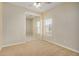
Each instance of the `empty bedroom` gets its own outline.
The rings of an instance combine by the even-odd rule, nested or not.
[[[79,56],[79,30],[79,25],[78,21],[79,17],[79,3],[77,2],[0,2],[0,56]]]

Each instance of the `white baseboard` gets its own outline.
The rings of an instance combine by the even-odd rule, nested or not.
[[[79,53],[79,51],[71,48],[58,43],[47,40],[44,40],[50,43],[55,44],[62,47],[72,51],[78,53]]]
[[[79,51],[68,47],[58,43],[47,40],[43,40],[53,44],[55,44],[62,47],[70,50],[74,52],[79,53]],[[0,50],[5,47],[16,45],[22,44],[30,41],[25,41],[23,42],[19,42],[10,44],[4,45],[0,48]]]
[[[32,40],[30,40],[28,41],[18,42],[9,44],[3,45],[2,48],[12,46],[22,44],[26,43],[30,41]]]
[[[16,42],[18,43],[14,43],[3,45],[2,48],[11,46],[16,45],[22,44],[26,42]]]

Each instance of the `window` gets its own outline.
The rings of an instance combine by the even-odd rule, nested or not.
[[[44,20],[45,32],[47,35],[51,35],[52,33],[52,27],[53,23],[52,25],[52,20],[53,19],[49,18]]]
[[[37,34],[41,34],[41,23],[39,19],[37,19],[36,22],[35,26],[36,24],[36,32]]]
[[[37,29],[37,33],[40,34],[40,20],[39,22],[38,20],[36,25],[38,25],[36,27]]]

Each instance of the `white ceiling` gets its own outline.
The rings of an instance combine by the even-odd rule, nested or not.
[[[9,2],[12,4],[20,6],[28,9],[28,10],[40,13],[44,12],[51,9],[52,8],[53,8],[61,3],[59,2],[50,2],[52,3],[41,2],[41,6],[38,8],[37,8],[32,4],[35,2]]]

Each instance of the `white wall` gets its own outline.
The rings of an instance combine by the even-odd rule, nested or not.
[[[78,21],[77,21],[79,18],[78,14],[79,15],[78,11],[79,13],[79,3],[64,3],[48,11],[47,16],[51,16],[53,20],[54,24],[53,29],[54,27],[53,35],[54,33],[54,40],[53,38],[51,39],[46,39],[51,42],[55,42],[66,47],[70,48],[74,50],[79,51],[79,48],[78,44],[79,46],[79,41],[77,33],[78,31],[77,32],[78,25]]]
[[[8,3],[4,3],[3,6],[3,17],[4,25],[3,23],[4,27],[3,25],[4,29],[4,41],[3,45],[7,45],[19,42],[25,41],[26,39],[26,14],[25,16],[26,9],[24,9],[18,6],[12,5]]]
[[[3,38],[3,30],[2,32],[3,28],[2,25],[3,27],[2,15],[2,3],[0,1],[0,49],[2,44]]]
[[[78,51],[79,51],[79,47],[78,44],[79,46],[79,41],[77,33],[78,32],[77,29],[78,28],[77,21],[79,19],[78,14],[79,14],[78,12],[79,8],[79,4],[77,3],[63,3],[63,4],[54,8],[47,13],[47,16],[51,16],[53,20],[54,24],[54,29],[53,33],[54,35],[54,39],[48,39],[49,41],[58,43],[62,45]],[[3,25],[4,29],[4,45],[11,44],[11,43],[25,41],[26,33],[26,17],[24,13],[26,12],[26,10],[17,6],[12,5],[10,4],[4,3],[3,17],[4,25],[3,23],[4,27]]]

